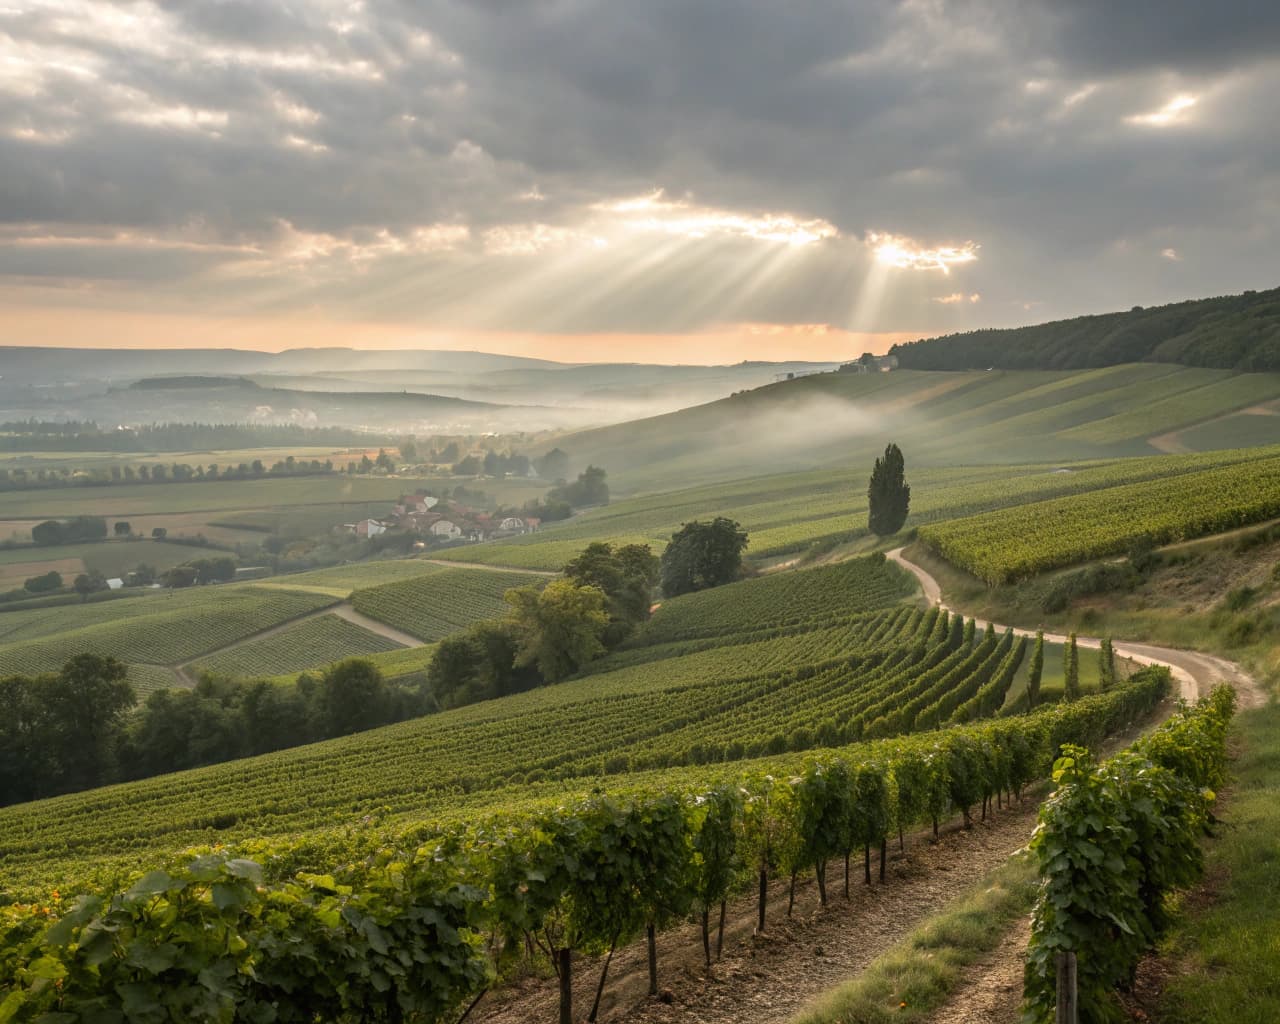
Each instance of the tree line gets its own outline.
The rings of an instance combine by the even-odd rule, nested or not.
[[[102,428],[93,421],[54,422],[30,419],[0,423],[0,451],[42,451],[140,453],[162,451],[224,450],[295,445],[302,447],[339,446],[363,446],[395,443],[394,437],[338,427],[309,427],[285,425],[170,423]]]
[[[0,491],[199,482],[236,481],[252,479],[307,476],[331,474],[336,471],[332,460],[300,460],[291,455],[268,465],[258,459],[233,465],[227,464],[148,463],[91,467],[0,468]]]
[[[349,659],[286,686],[269,680],[241,681],[206,675],[192,688],[153,691],[139,707],[124,664],[113,658],[83,653],[68,661],[59,673],[0,678],[0,806],[246,757],[361,731],[425,714],[435,705],[422,686],[388,682],[374,664],[364,659]]]
[[[890,351],[904,368],[923,370],[1026,369],[1081,369],[1133,362],[1157,362],[1254,372],[1280,370],[1280,290],[1274,289],[1177,303],[1146,309],[1137,305],[1129,311],[1087,316],[1013,329],[988,329],[893,345]]]

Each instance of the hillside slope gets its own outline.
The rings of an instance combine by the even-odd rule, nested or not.
[[[580,465],[603,465],[619,490],[661,490],[692,483],[867,460],[890,440],[898,441],[914,464],[937,465],[1063,461],[1266,444],[1280,441],[1280,417],[1271,414],[1280,403],[1280,375],[1152,364],[1128,364],[1088,370],[956,372],[902,370],[881,374],[825,373],[775,384],[679,412],[571,435],[557,442]],[[1214,424],[1203,436],[1185,431],[1202,424]]]
[[[903,367],[925,370],[1006,369],[1078,369],[1132,362],[1158,362],[1253,372],[1280,370],[1280,290],[1276,289],[1188,301],[1150,308],[1134,307],[1131,311],[1087,316],[1013,329],[988,329],[896,345],[892,350]]]

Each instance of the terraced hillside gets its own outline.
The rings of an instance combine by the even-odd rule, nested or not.
[[[712,602],[688,599],[672,602],[645,661],[638,646],[580,679],[347,738],[243,761],[0,810],[0,871],[10,884],[76,873],[86,866],[137,863],[193,843],[304,832],[375,815],[380,819],[455,815],[607,774],[625,785],[633,772],[664,767],[716,764],[931,726],[998,710],[1023,656],[1011,637],[974,635],[959,621],[900,602],[906,588],[899,569],[880,560],[862,560],[796,574],[818,598],[801,614],[716,620]],[[727,612],[751,598],[750,587],[777,595],[776,579],[744,584],[734,601],[719,604]],[[691,618],[685,629],[675,622],[683,606]],[[669,636],[691,634],[700,639],[671,643]]]

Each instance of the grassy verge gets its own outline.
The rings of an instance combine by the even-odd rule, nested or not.
[[[993,950],[1018,918],[1030,912],[1037,880],[1034,867],[1025,854],[1017,855],[982,879],[972,890],[944,912],[928,920],[897,945],[878,958],[857,979],[835,989],[795,1019],[795,1024],[826,1024],[925,1021],[944,1003],[963,979],[965,968]]]
[[[1280,705],[1241,713],[1236,722],[1241,751],[1235,762],[1233,792],[1217,837],[1207,847],[1208,902],[1190,904],[1166,944],[1166,964],[1172,968],[1160,1006],[1160,1020],[1176,1024],[1243,1024],[1280,1021]]]

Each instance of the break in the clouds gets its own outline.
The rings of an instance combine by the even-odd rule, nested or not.
[[[48,307],[254,317],[324,316],[340,322],[391,321],[437,329],[558,332],[688,332],[732,324],[825,324],[858,332],[941,331],[1274,285],[1280,229],[1280,164],[1273,106],[1280,83],[1280,6],[1266,0],[1106,2],[1102,0],[845,2],[544,0],[516,5],[495,0],[168,0],[0,0],[0,309]]]

